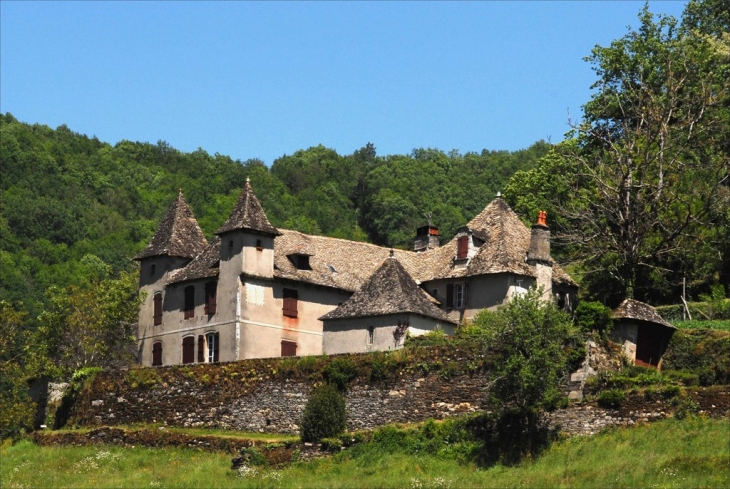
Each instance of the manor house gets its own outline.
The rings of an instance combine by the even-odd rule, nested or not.
[[[437,228],[428,225],[417,230],[412,251],[390,249],[365,243],[313,235],[272,227],[248,180],[226,222],[215,232],[216,238],[208,243],[181,192],[171,206],[149,245],[134,258],[140,262],[140,289],[147,294],[139,312],[139,361],[148,366],[215,362],[267,357],[328,354],[394,349],[401,348],[406,334],[418,335],[437,328],[451,334],[459,323],[474,316],[480,309],[492,309],[534,285],[541,286],[546,300],[556,300],[560,306],[570,310],[576,299],[577,285],[550,257],[550,234],[543,212],[530,231],[499,195],[442,246]]]

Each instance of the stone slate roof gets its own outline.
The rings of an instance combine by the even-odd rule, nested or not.
[[[193,258],[201,252],[208,244],[190,208],[184,198],[181,189],[178,197],[169,209],[148,246],[136,256],[135,260],[156,256],[168,256],[188,258]]]
[[[166,283],[169,284],[198,279],[213,277],[217,277],[219,273],[220,245],[221,241],[220,237],[216,237],[211,243],[188,264],[184,268],[176,270],[170,273]]]
[[[473,235],[484,242],[466,268],[456,269],[454,263],[457,247],[456,237],[441,247],[423,252],[424,262],[428,277],[418,277],[424,280],[439,278],[453,278],[500,273],[512,273],[535,278],[535,269],[526,263],[525,259],[530,243],[531,233],[502,197],[497,197],[479,214],[466,225]],[[561,284],[577,286],[570,276],[557,264],[553,262],[553,281]]]
[[[254,193],[249,180],[247,180],[243,190],[240,194],[228,219],[214,234],[220,234],[235,230],[247,230],[272,235],[278,235],[279,233],[270,223],[262,207]]]
[[[672,329],[677,329],[675,327],[663,319],[654,308],[642,302],[632,299],[626,299],[615,309],[613,310],[612,315],[614,319],[630,319],[644,321],[659,324]]]
[[[274,276],[279,278],[305,282],[323,286],[336,288],[352,292],[357,291],[389,255],[389,249],[371,244],[321,236],[309,235],[291,230],[279,229],[280,235],[275,238],[274,248],[275,252]],[[420,266],[416,252],[395,250],[395,255],[412,275]],[[309,255],[310,270],[299,270],[288,257],[294,254]]]
[[[359,290],[352,295],[349,299],[334,310],[322,316],[321,320],[379,316],[408,313],[418,314],[452,324],[457,323],[429,301],[426,294],[417,284],[395,257],[386,259],[362,286]]]

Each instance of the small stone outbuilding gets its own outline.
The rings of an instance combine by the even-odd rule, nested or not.
[[[662,318],[654,308],[642,302],[632,299],[625,299],[613,312],[614,326],[612,335],[614,340],[624,345],[624,354],[637,365],[652,367],[660,369],[662,357],[676,328]]]

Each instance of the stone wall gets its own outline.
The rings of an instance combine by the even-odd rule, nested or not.
[[[322,381],[323,366],[334,357],[291,359],[261,359],[227,363],[100,372],[81,393],[71,412],[70,425],[97,426],[131,425],[137,423],[157,423],[170,426],[232,429],[253,432],[296,433],[310,391]],[[358,369],[358,375],[350,384],[346,397],[349,430],[371,429],[390,423],[418,422],[431,418],[440,419],[471,412],[489,410],[487,391],[491,378],[489,364],[482,346],[435,347],[395,351],[391,357],[386,354],[367,354],[343,356]],[[621,410],[600,409],[595,403],[576,402],[550,415],[553,425],[573,434],[591,434],[607,426],[634,424],[670,416],[672,408],[670,401],[648,401],[638,396],[625,401]],[[712,388],[693,388],[687,393],[706,414],[721,416],[730,411],[730,394],[726,386]],[[377,362],[383,367],[398,365],[384,376],[375,375]],[[593,345],[589,345],[589,357],[595,357]]]

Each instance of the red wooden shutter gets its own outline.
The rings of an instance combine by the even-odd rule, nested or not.
[[[217,284],[214,282],[207,282],[206,285],[206,295],[205,310],[205,314],[215,314],[216,310],[217,298]]]
[[[457,259],[463,259],[467,258],[468,252],[469,236],[460,236],[457,241]]]
[[[220,337],[218,332],[217,331],[214,335],[214,356],[213,361],[217,363],[218,361],[219,363],[219,337]]]
[[[286,287],[283,291],[283,315],[285,316],[294,318],[298,317],[298,291],[294,289],[286,289]]]
[[[198,362],[201,363],[205,362],[205,337],[202,335],[198,335]]]
[[[292,356],[296,356],[297,343],[293,342],[284,340],[281,343],[281,356],[284,357]]]
[[[162,366],[162,342],[155,342],[153,345],[152,354],[153,352],[152,366]]]
[[[454,285],[452,284],[447,284],[446,293],[446,307],[449,308],[453,308],[454,306]]]
[[[183,337],[182,347],[183,351],[182,354],[183,360],[183,364],[194,363],[194,357],[195,359],[194,350],[195,346],[194,344],[195,340],[193,336],[189,336],[184,338]]]
[[[154,295],[153,304],[153,324],[156,326],[162,324],[162,294],[158,293]]]

